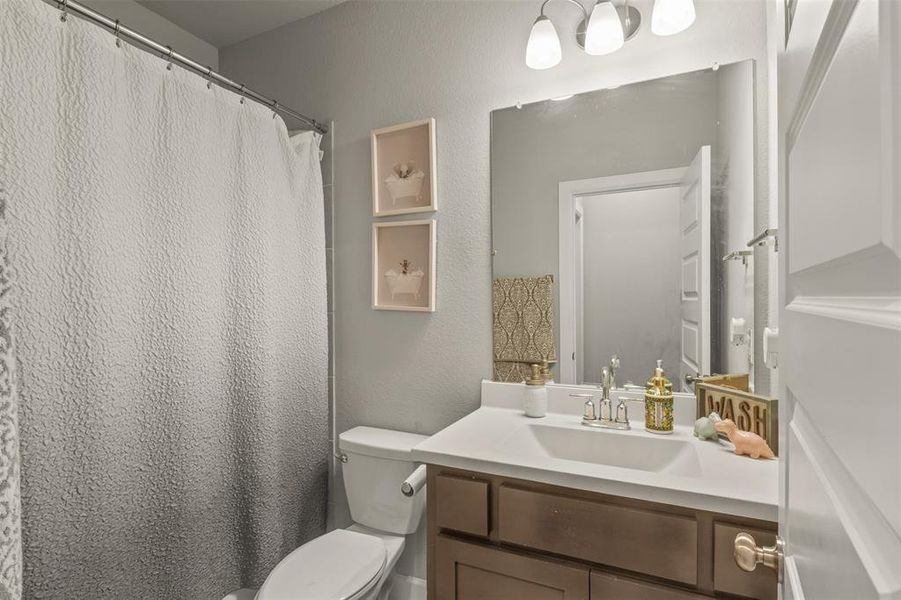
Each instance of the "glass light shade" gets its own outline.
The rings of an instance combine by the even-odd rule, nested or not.
[[[622,47],[625,41],[622,23],[612,2],[608,0],[601,0],[593,8],[588,21],[585,37],[585,52],[591,55],[603,55],[611,53]]]
[[[655,0],[651,22],[651,29],[654,34],[660,36],[674,35],[683,31],[692,25],[696,18],[694,0]]]
[[[562,58],[562,51],[560,41],[553,23],[546,16],[539,16],[532,27],[526,50],[526,63],[528,67],[538,70],[548,69],[558,64]]]

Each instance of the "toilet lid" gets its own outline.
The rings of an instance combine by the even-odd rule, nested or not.
[[[291,552],[270,573],[257,595],[257,600],[321,600],[326,598],[336,600],[347,600],[374,586],[385,565],[386,549],[383,541],[376,537],[356,532],[338,529],[315,539]]]

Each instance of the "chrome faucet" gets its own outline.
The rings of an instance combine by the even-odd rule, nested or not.
[[[610,368],[606,366],[602,368],[601,383],[602,394],[599,411],[599,419],[603,421],[612,421],[612,410],[610,398],[610,391],[612,387],[613,377]]]
[[[614,418],[612,402],[610,398],[610,393],[613,382],[613,376],[610,368],[605,366],[602,370],[601,398],[597,412],[595,409],[592,394],[571,394],[572,397],[586,398],[582,420],[582,424],[591,427],[624,430],[630,429],[624,402],[621,398],[616,409],[616,414]]]

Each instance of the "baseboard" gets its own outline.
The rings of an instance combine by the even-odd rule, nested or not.
[[[393,584],[388,600],[425,600],[427,596],[426,580],[410,576],[395,574],[392,576]]]

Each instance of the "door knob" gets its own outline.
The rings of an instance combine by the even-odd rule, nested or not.
[[[702,380],[701,374],[693,375],[689,373],[684,376],[684,380],[686,384],[691,385]]]
[[[775,545],[760,547],[752,535],[742,532],[735,537],[734,544],[734,559],[739,568],[748,572],[753,572],[758,564],[762,564],[776,572],[779,582],[782,582],[784,547],[784,541],[777,536]]]

